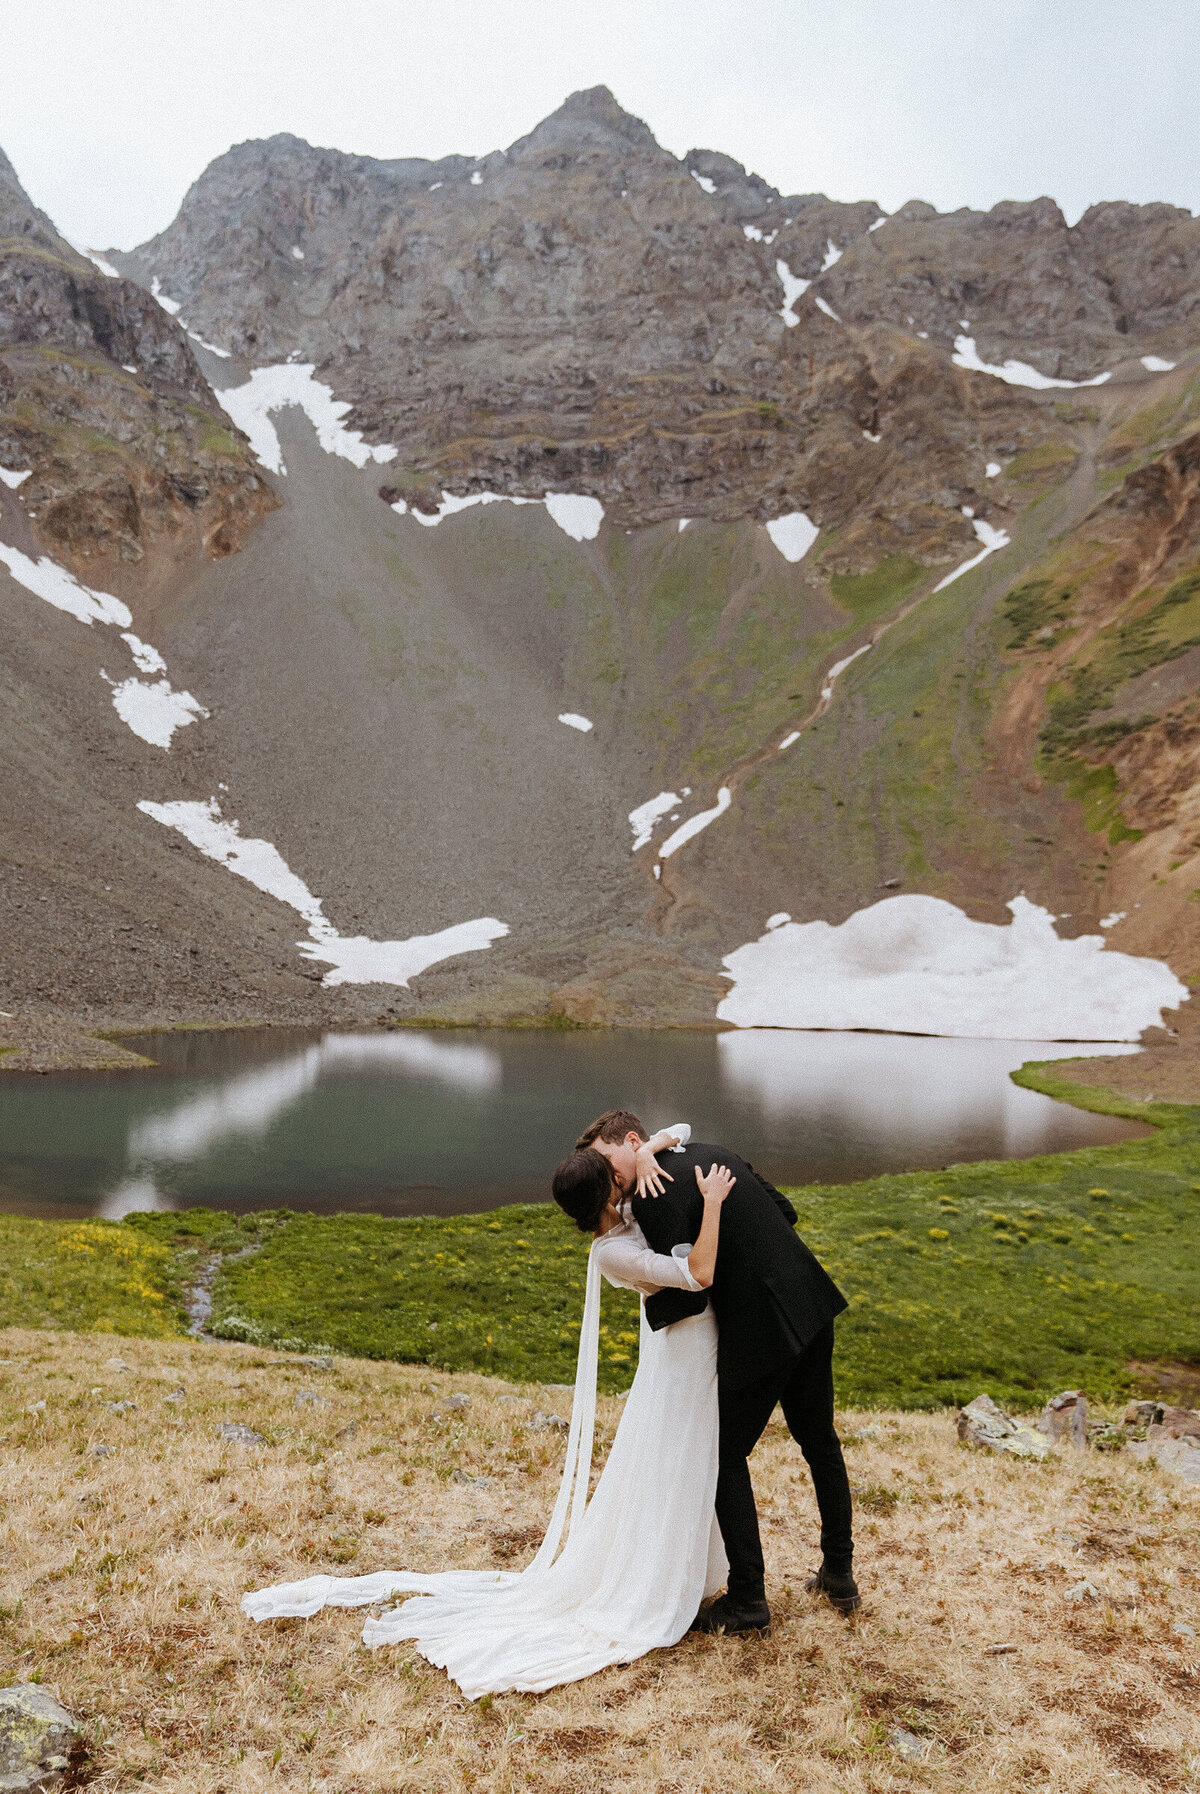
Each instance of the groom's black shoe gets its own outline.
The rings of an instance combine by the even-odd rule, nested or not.
[[[708,1633],[743,1634],[755,1633],[763,1637],[769,1632],[771,1624],[770,1611],[765,1599],[745,1603],[734,1600],[727,1594],[719,1597],[705,1607],[701,1608],[688,1631]]]
[[[806,1583],[806,1591],[815,1594],[824,1594],[835,1608],[847,1616],[861,1609],[862,1600],[853,1575],[847,1572],[840,1574],[831,1571],[823,1565]]]

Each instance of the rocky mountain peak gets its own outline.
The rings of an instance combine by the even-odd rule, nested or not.
[[[530,133],[510,146],[509,156],[518,160],[537,158],[556,151],[569,154],[626,154],[631,149],[658,159],[669,155],[661,149],[648,126],[640,119],[624,110],[607,87],[602,85],[573,93]]]
[[[49,250],[74,264],[84,265],[84,260],[60,235],[49,218],[32,203],[25,191],[8,156],[0,148],[0,238],[16,238]]]

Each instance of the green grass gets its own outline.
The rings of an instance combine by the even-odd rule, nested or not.
[[[1071,443],[1063,441],[1052,441],[1017,453],[1007,464],[1004,471],[1006,480],[1017,481],[1037,477],[1047,472],[1061,472],[1078,460],[1078,451]]]
[[[58,1223],[5,1215],[0,1220],[0,1325],[110,1332],[130,1336],[166,1337],[180,1332],[181,1261],[173,1247],[116,1222]]]
[[[851,613],[858,623],[873,621],[908,597],[929,575],[929,570],[907,556],[894,555],[883,558],[868,574],[856,576],[833,575],[830,580],[830,591],[836,602]]]
[[[1139,1102],[1057,1081],[1054,1069],[1034,1066],[1015,1074],[1017,1081],[1085,1107],[1152,1121],[1157,1131],[1146,1139],[1033,1160],[969,1165],[793,1191],[803,1233],[845,1291],[852,1305],[838,1325],[838,1388],[843,1404],[927,1408],[966,1400],[986,1388],[996,1399],[1028,1407],[1063,1386],[1084,1386],[1094,1398],[1114,1400],[1132,1387],[1130,1360],[1200,1361],[1200,1108]],[[588,1244],[547,1204],[441,1219],[298,1215],[285,1210],[238,1219],[209,1210],[131,1216],[124,1222],[59,1223],[1,1218],[0,1323],[163,1337],[183,1331],[181,1288],[204,1254],[223,1254],[214,1289],[214,1330],[219,1336],[293,1349],[419,1362],[450,1371],[476,1370],[519,1381],[572,1382]],[[637,1304],[631,1293],[604,1289],[600,1384],[609,1391],[627,1387],[636,1364]]]

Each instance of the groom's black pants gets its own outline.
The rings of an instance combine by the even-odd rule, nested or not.
[[[834,1573],[850,1573],[853,1553],[851,1495],[841,1447],[834,1425],[834,1397],[832,1367],[834,1328],[831,1322],[816,1335],[801,1355],[748,1386],[718,1392],[720,1432],[716,1512],[730,1565],[728,1584],[730,1597],[737,1602],[761,1601],[764,1591],[764,1564],[756,1508],[747,1459],[764,1431],[777,1403],[781,1404],[788,1429],[800,1447],[812,1476],[821,1522],[821,1544],[825,1565]]]

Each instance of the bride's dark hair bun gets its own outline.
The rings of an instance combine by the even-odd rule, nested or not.
[[[572,1153],[557,1167],[552,1180],[553,1199],[575,1223],[581,1232],[594,1233],[613,1188],[610,1166],[605,1156],[590,1146]]]

